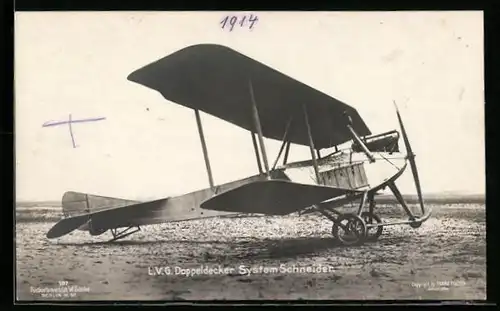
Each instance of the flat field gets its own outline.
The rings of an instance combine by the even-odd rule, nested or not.
[[[358,246],[346,247],[336,244],[331,235],[331,222],[316,214],[292,215],[281,217],[254,216],[231,218],[211,218],[142,227],[141,231],[119,241],[104,244],[112,236],[109,232],[97,237],[91,237],[87,232],[77,231],[57,240],[48,240],[44,235],[60,217],[60,208],[47,206],[17,207],[16,244],[16,276],[18,300],[218,300],[275,299],[450,299],[469,300],[486,298],[486,247],[485,208],[483,204],[434,204],[432,217],[418,229],[403,225],[386,227],[378,241]],[[404,218],[400,210],[389,204],[377,208],[384,222]]]

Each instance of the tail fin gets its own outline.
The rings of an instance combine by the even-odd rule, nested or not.
[[[82,215],[94,212],[111,208],[122,207],[138,203],[137,201],[127,200],[116,198],[107,197],[94,195],[83,193],[69,191],[64,194],[62,200],[62,207],[63,213],[65,217],[70,217]]]
[[[85,215],[90,213],[112,208],[122,207],[138,203],[140,202],[135,201],[94,195],[70,191],[65,193],[64,194],[62,200],[62,210],[65,218]],[[89,230],[88,221],[77,229],[86,231]]]

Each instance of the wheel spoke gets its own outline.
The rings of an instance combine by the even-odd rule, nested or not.
[[[373,227],[367,228],[367,241],[376,241],[382,233],[383,229],[383,226],[375,226],[377,227]],[[362,219],[368,224],[381,224],[381,220],[380,217],[373,213],[369,212],[363,212],[361,216]]]
[[[332,229],[332,233],[339,241],[345,245],[361,244],[364,240],[366,236],[366,227],[365,223],[363,219],[357,215],[353,214],[345,214],[340,216],[338,220],[334,223]]]

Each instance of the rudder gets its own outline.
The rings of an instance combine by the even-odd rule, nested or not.
[[[117,208],[139,203],[138,201],[127,200],[116,198],[100,196],[78,192],[68,191],[62,196],[62,211],[65,219],[66,218],[84,215],[95,212],[112,208]],[[80,226],[79,230],[89,230],[88,222]]]
[[[77,216],[89,213],[112,208],[122,207],[134,204],[139,203],[138,201],[127,200],[123,199],[100,196],[83,193],[68,191],[63,195],[62,202],[62,208],[64,216],[67,217]]]

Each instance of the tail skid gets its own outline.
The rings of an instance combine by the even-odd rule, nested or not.
[[[118,229],[112,229],[110,230],[113,236],[113,238],[108,242],[112,242],[117,240],[122,239],[128,236],[141,230],[140,226],[135,227],[131,226],[121,231],[118,231]],[[135,229],[135,230],[133,229],[134,227]]]

